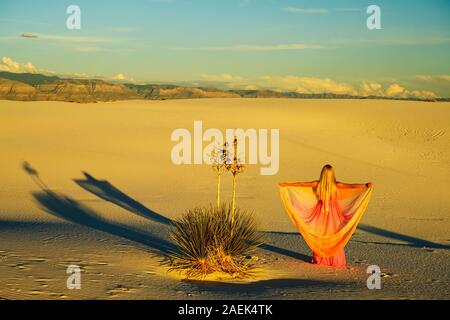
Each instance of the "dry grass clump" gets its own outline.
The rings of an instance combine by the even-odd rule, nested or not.
[[[231,206],[222,205],[218,208],[212,205],[210,207],[190,209],[179,219],[174,222],[170,230],[171,239],[178,246],[178,252],[171,253],[171,270],[176,270],[190,278],[202,278],[211,273],[220,272],[236,277],[250,276],[255,267],[248,258],[261,243],[262,238],[252,214],[235,208],[233,213]]]

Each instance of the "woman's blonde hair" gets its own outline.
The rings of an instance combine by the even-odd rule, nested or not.
[[[317,198],[326,204],[326,208],[328,208],[329,201],[333,198],[335,198],[337,193],[336,180],[334,171],[331,165],[326,164],[323,168],[321,172],[319,181],[315,191]]]

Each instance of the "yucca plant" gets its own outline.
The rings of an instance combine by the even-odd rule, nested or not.
[[[180,219],[176,220],[170,228],[170,237],[179,250],[171,253],[171,270],[176,270],[190,278],[202,278],[207,275],[216,272],[226,273],[234,277],[250,276],[255,266],[247,259],[262,242],[262,235],[258,230],[253,214],[235,208],[234,215],[230,205],[223,204],[218,208],[214,205],[204,208],[195,208],[187,211]]]

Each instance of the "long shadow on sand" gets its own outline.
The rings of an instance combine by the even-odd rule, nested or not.
[[[333,288],[347,284],[344,282],[301,279],[289,278],[281,278],[277,279],[262,280],[246,283],[232,283],[217,281],[193,280],[181,280],[185,283],[187,283],[196,287],[200,290],[205,290],[210,292],[233,293],[241,293],[243,294],[256,292],[261,293],[269,290],[278,289],[301,288],[302,290],[322,288],[322,289]]]
[[[50,190],[44,190],[32,194],[36,200],[45,211],[57,217],[85,226],[117,236],[145,245],[165,255],[172,251],[176,250],[175,246],[169,242],[158,237],[132,229],[116,223],[109,222],[100,217],[96,212],[71,198],[54,192]]]
[[[156,222],[162,223],[167,225],[171,223],[171,220],[149,209],[137,201],[127,195],[105,180],[97,180],[91,175],[85,172],[83,172],[85,179],[74,179],[74,182],[87,191],[102,199],[115,204],[129,211],[148,219],[150,219]]]
[[[95,178],[89,173],[83,172],[85,179],[74,179],[74,182],[87,191],[102,199],[117,205],[133,213],[145,218],[168,225],[172,223],[172,220],[146,207],[142,204],[129,196],[116,187],[107,180],[99,180]],[[259,248],[306,262],[311,262],[311,257],[303,254],[268,244],[263,244]],[[264,232],[265,235],[276,234],[272,232]]]
[[[144,233],[118,223],[113,223],[104,219],[93,210],[87,207],[75,200],[67,196],[55,192],[50,189],[40,177],[38,171],[33,168],[28,162],[24,162],[22,166],[24,171],[29,175],[41,190],[37,192],[33,192],[32,195],[43,210],[55,216],[66,220],[75,223],[130,240],[142,244],[159,253],[166,255],[177,250],[172,243],[148,233]]]
[[[450,249],[450,245],[445,245],[432,242],[422,239],[402,234],[391,231],[384,229],[372,226],[361,224],[358,229],[374,234],[384,237],[388,238],[402,241],[407,242],[407,244],[403,244],[380,242],[371,242],[369,243],[388,245],[398,245],[421,248],[424,247],[435,249],[446,249],[446,250]]]

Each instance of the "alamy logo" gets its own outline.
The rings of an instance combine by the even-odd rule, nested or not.
[[[368,272],[369,276],[367,280],[367,288],[370,290],[377,289],[381,289],[381,271],[379,266],[375,265],[370,265],[367,269],[367,274]]]
[[[71,6],[67,7],[66,12],[69,16],[66,21],[66,27],[70,30],[77,30],[81,29],[81,10],[79,6],[77,5],[69,5]]]
[[[194,121],[193,135],[188,129],[180,128],[173,131],[171,135],[171,141],[179,142],[172,148],[171,155],[171,159],[173,163],[177,165],[186,164],[206,164],[211,165],[213,161],[212,154],[226,142],[232,146],[235,136],[239,142],[237,154],[240,163],[247,164],[261,164],[260,171],[261,175],[273,175],[277,173],[279,169],[279,129],[245,129],[225,129],[225,137],[220,129],[214,128],[209,128],[203,132],[203,125],[202,121]],[[229,161],[232,161],[234,155],[230,154]],[[204,147],[204,142],[210,142]],[[269,150],[269,142],[270,144],[270,153]]]
[[[366,25],[369,30],[377,30],[381,29],[381,10],[379,6],[375,5],[371,5],[367,7],[367,14],[371,14],[370,15],[367,19]]]
[[[76,289],[81,289],[81,269],[79,266],[75,265],[71,265],[67,267],[66,273],[69,274],[69,275],[66,282],[67,289],[71,290]]]

